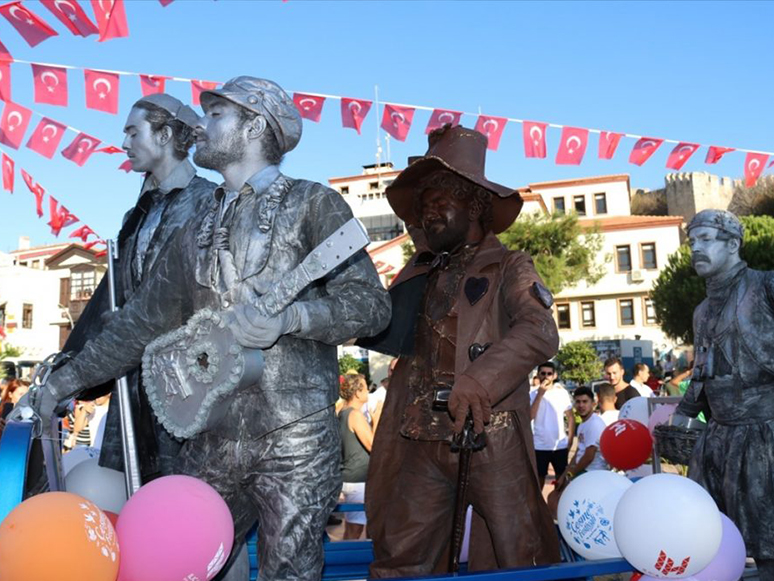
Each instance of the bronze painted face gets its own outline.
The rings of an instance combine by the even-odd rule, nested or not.
[[[734,250],[733,240],[723,239],[718,239],[719,230],[711,227],[693,227],[689,233],[688,240],[692,253],[692,264],[699,277],[708,278],[727,272],[739,261],[738,252]]]
[[[436,253],[449,252],[464,243],[470,226],[469,209],[468,204],[451,194],[435,188],[430,188],[422,192],[421,211],[421,224],[431,250]]]

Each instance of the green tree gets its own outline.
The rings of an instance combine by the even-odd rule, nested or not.
[[[365,374],[367,370],[367,364],[349,354],[345,354],[340,358],[338,359],[339,367],[339,373],[342,375],[353,370],[358,373]]]
[[[666,335],[673,339],[692,345],[694,339],[692,321],[694,310],[706,296],[705,281],[695,273],[691,264],[691,250],[685,243],[668,260],[667,266],[662,271],[656,281],[650,295],[653,301],[657,321]],[[767,216],[741,216],[745,231],[741,254],[742,259],[752,268],[760,270],[774,270],[774,218]]]
[[[583,280],[591,285],[599,281],[605,273],[603,264],[609,260],[609,256],[603,257],[602,264],[597,264],[597,256],[602,247],[603,240],[598,228],[582,229],[576,213],[564,214],[555,213],[550,216],[534,214],[521,217],[498,237],[508,249],[524,251],[531,255],[537,271],[550,291],[555,294],[566,288],[571,287]]]
[[[18,357],[22,355],[23,349],[9,345],[7,344],[2,344],[2,348],[0,350],[0,362],[1,362],[5,359],[12,357]],[[0,379],[4,378],[6,375],[6,369],[4,364],[0,363]]]
[[[599,357],[598,353],[590,343],[585,341],[573,341],[565,344],[559,351],[556,356],[560,366],[560,374],[563,379],[572,381],[580,385],[584,385],[600,377],[602,372],[603,364]]]

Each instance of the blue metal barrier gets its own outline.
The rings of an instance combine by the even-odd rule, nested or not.
[[[28,462],[32,441],[32,432],[33,426],[32,422],[9,421],[6,425],[0,441],[0,522],[23,500],[24,496]]]

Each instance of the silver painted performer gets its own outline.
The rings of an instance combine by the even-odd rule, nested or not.
[[[283,156],[298,144],[302,128],[300,116],[288,95],[272,81],[243,76],[228,81],[221,89],[201,94],[205,117],[197,129],[196,164],[221,172],[225,182],[217,188],[199,227],[183,229],[155,266],[150,278],[96,338],[85,345],[79,356],[51,377],[41,411],[51,414],[59,401],[73,394],[72,386],[89,387],[119,375],[137,365],[148,342],[183,325],[195,310],[210,308],[230,310],[229,327],[242,346],[264,349],[265,366],[261,381],[235,394],[224,418],[213,428],[184,442],[174,471],[202,478],[216,488],[228,503],[235,520],[235,545],[230,562],[219,578],[247,580],[243,559],[237,557],[244,534],[259,521],[259,580],[320,579],[323,562],[322,535],[340,490],[340,442],[334,408],[338,387],[336,345],[356,336],[371,336],[387,326],[390,318],[390,301],[366,252],[360,251],[323,279],[306,287],[292,304],[277,316],[263,317],[253,304],[255,298],[269,291],[322,242],[353,216],[340,194],[318,183],[286,177],[278,169]]]

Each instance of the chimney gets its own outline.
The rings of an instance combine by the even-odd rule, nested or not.
[[[30,249],[31,245],[30,237],[28,236],[20,236],[18,240],[18,250],[26,250]]]

